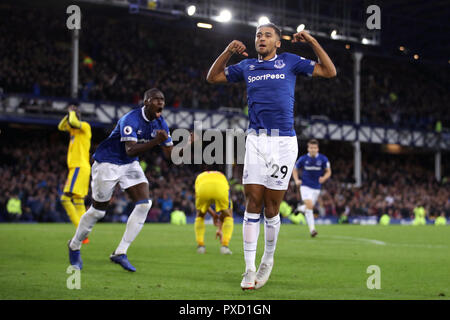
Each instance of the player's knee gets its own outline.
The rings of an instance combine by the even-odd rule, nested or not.
[[[309,200],[305,200],[305,205],[307,209],[313,209],[314,206],[313,205],[312,201]]]
[[[272,218],[279,214],[279,205],[277,209],[276,207],[272,206],[273,207],[265,207],[264,210],[264,216],[267,218]]]
[[[247,211],[249,212],[256,213],[260,213],[262,209],[263,203],[263,199],[259,197],[256,197],[252,195],[249,195],[247,198]]]
[[[202,211],[197,210],[196,217],[204,218],[206,214],[206,212],[204,213],[200,212]]]
[[[269,199],[265,201],[264,208],[264,215],[269,218],[276,216],[279,212],[280,207],[280,203],[277,201],[272,201]]]

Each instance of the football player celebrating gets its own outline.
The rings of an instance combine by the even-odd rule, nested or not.
[[[117,248],[110,256],[111,261],[119,264],[125,269],[132,272],[136,271],[135,267],[129,262],[126,254],[128,248],[142,229],[152,202],[149,198],[149,190],[148,181],[138,161],[138,156],[157,146],[161,146],[167,158],[169,158],[173,147],[173,143],[170,135],[168,126],[161,114],[165,104],[164,94],[159,90],[154,88],[145,92],[143,107],[130,111],[119,120],[109,137],[100,144],[93,156],[95,161],[92,167],[92,192],[93,204],[82,217],[74,237],[69,242],[69,259],[72,266],[82,269],[82,262],[80,252],[81,244],[91,231],[95,223],[104,216],[115,187],[118,183],[124,189],[135,204],[134,208],[128,219],[125,232]]]
[[[244,191],[246,199],[246,208],[244,216],[243,232],[245,271],[241,284],[242,289],[257,289],[265,285],[271,273],[274,261],[274,255],[280,226],[279,207],[287,188],[297,156],[298,148],[296,133],[294,129],[294,92],[297,75],[314,76],[329,78],[336,76],[336,70],[334,64],[315,38],[305,31],[294,34],[292,42],[301,42],[309,44],[318,58],[318,63],[290,53],[276,54],[281,45],[281,30],[275,25],[271,23],[257,26],[254,44],[259,58],[245,59],[236,65],[226,66],[233,53],[247,57],[246,46],[238,40],[232,41],[215,61],[208,72],[207,79],[208,83],[246,82],[249,112],[249,128],[247,132],[246,147],[243,174]],[[261,262],[256,272],[255,259],[260,227],[260,215],[264,205],[264,219],[265,247]]]

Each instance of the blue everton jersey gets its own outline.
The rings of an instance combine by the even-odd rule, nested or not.
[[[249,121],[249,130],[259,132],[262,128],[269,134],[271,134],[271,129],[279,129],[279,136],[295,136],[294,123],[294,93],[297,75],[312,76],[315,64],[315,62],[290,53],[282,53],[269,60],[246,59],[235,65],[228,66],[225,70],[225,74],[228,82],[234,82],[245,81],[247,85],[247,89]]]
[[[319,178],[323,175],[326,168],[330,168],[330,163],[328,159],[325,155],[319,153],[313,158],[308,154],[301,156],[297,161],[295,165],[297,169],[302,169],[302,175],[299,177],[302,181],[302,186],[306,186],[315,189],[321,189],[321,185],[319,182]]]
[[[138,143],[144,143],[149,141],[155,137],[157,130],[165,130],[168,134],[168,139],[160,145],[169,146],[173,145],[168,126],[162,116],[152,121],[151,121],[145,116],[144,107],[142,107],[129,112],[120,118],[116,126],[107,139],[100,143],[93,156],[94,159],[98,162],[106,162],[121,165],[131,163],[134,161],[138,160],[138,157],[128,157],[125,150],[125,141],[135,141]]]

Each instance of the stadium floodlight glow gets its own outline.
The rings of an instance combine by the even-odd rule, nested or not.
[[[366,38],[362,38],[362,44],[367,45],[365,44],[369,44],[369,40]]]
[[[287,35],[283,35],[282,38],[283,39],[288,41],[291,40],[291,36]]]
[[[202,28],[208,29],[212,29],[212,25],[208,23],[204,23],[200,22],[198,24],[197,22],[197,27]]]
[[[419,55],[418,54],[414,54],[414,56],[413,56],[415,60],[418,60],[419,59]]]
[[[229,22],[231,20],[232,16],[231,12],[227,9],[223,9],[225,10],[221,10],[218,17],[217,16],[217,21],[225,23]]]
[[[266,16],[261,16],[258,20],[258,25],[262,25],[270,23],[270,21],[268,17]]]
[[[405,49],[405,47],[404,46],[400,46],[399,49],[400,51],[404,51]]]
[[[296,28],[297,32],[300,32],[304,30],[305,29],[305,25],[304,24],[300,24],[297,28],[297,30]]]
[[[350,49],[350,44],[346,44],[345,47],[347,50]]]
[[[191,16],[193,16],[195,14],[196,10],[196,6],[195,5],[192,5],[188,6],[186,10],[188,15]]]
[[[337,30],[332,30],[331,34],[331,38],[334,39],[338,38],[337,37]]]

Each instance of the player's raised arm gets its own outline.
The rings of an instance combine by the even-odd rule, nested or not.
[[[248,55],[245,50],[246,50],[246,46],[242,42],[237,40],[233,40],[226,48],[223,52],[215,61],[209,70],[206,80],[210,83],[224,83],[228,82],[225,72],[226,65],[229,60],[233,54],[237,53],[242,55],[248,58]]]
[[[69,131],[68,119],[68,115],[64,116],[63,118],[58,125],[58,130],[63,131]]]
[[[168,139],[168,135],[166,131],[164,130],[157,130],[157,133],[155,138],[150,141],[146,143],[138,144],[137,141],[125,141],[125,149],[127,156],[131,157],[135,157],[140,155],[153,148],[159,145]]]
[[[335,67],[333,63],[328,55],[315,38],[311,36],[308,32],[302,31],[293,35],[293,43],[297,42],[308,43],[311,47],[315,53],[318,59],[318,63],[315,64],[314,70],[312,76],[318,76],[326,78],[330,78],[335,77],[337,73]]]

